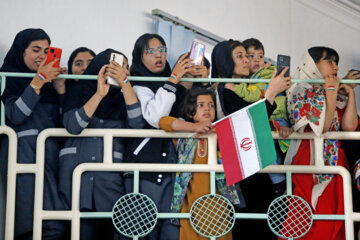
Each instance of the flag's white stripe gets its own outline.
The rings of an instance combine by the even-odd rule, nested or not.
[[[253,120],[253,118],[256,118],[256,116],[252,116],[248,110],[248,108],[246,112],[247,114],[251,125],[251,129],[254,137],[254,147],[256,147],[257,161],[258,159],[259,169],[263,168],[262,167],[261,159],[260,155],[260,151],[259,146],[257,142],[257,138],[255,130],[254,131],[255,126]]]
[[[259,162],[258,157],[257,150],[254,144],[255,144],[254,135],[252,129],[252,125],[246,113],[242,113],[244,114],[239,114],[232,117],[233,126],[235,130],[235,136],[237,140],[237,146],[239,150],[241,157],[241,163],[243,167],[245,177],[249,176],[260,170]],[[252,143],[250,150],[244,151],[240,146],[242,141],[245,137],[250,138]]]
[[[238,140],[236,136],[236,128],[234,127],[233,118],[231,118],[230,117],[229,122],[231,129],[232,132],[234,137],[234,144],[235,146],[239,146]],[[239,161],[240,170],[243,176],[246,176],[244,171],[244,167],[243,167],[241,159],[242,159],[240,154],[240,150],[239,147],[235,147],[236,152],[238,161]]]

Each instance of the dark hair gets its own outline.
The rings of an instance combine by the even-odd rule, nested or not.
[[[74,60],[78,54],[84,52],[88,52],[94,57],[96,56],[95,52],[88,48],[84,47],[80,47],[76,49],[71,53],[71,54],[68,61],[68,74],[72,74],[72,65]]]
[[[265,55],[265,52],[263,44],[257,39],[253,38],[251,38],[244,40],[243,43],[246,50],[247,52],[249,47],[254,47],[255,50],[262,50]]]
[[[156,34],[154,34],[146,33],[139,37],[135,43],[134,49],[138,49],[141,50],[141,56],[144,52],[146,48],[147,49],[149,46],[149,41],[154,38],[158,39],[161,43],[162,45],[166,46],[166,44],[164,40],[160,35]]]
[[[210,69],[211,64],[210,63],[208,59],[204,56],[203,61],[204,59],[204,66],[208,69]]]
[[[337,52],[334,49],[322,46],[318,47],[313,47],[309,49],[308,48],[308,52],[316,64],[317,63],[323,59],[327,60],[331,60],[335,61],[338,66],[339,58],[339,56]]]
[[[183,101],[183,103],[181,107],[181,116],[186,120],[184,121],[194,122],[193,118],[196,113],[197,103],[197,97],[201,95],[210,95],[213,100],[215,105],[215,110],[216,108],[216,98],[213,89],[209,88],[204,88],[196,87],[198,88],[193,88],[189,90]]]
[[[233,40],[231,38],[228,42],[231,53],[232,53],[235,48],[241,46],[245,48],[244,44],[241,42],[237,40]]]

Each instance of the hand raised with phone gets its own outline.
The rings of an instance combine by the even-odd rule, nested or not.
[[[190,70],[193,65],[191,62],[192,62],[192,59],[188,58],[185,58],[189,55],[188,54],[187,52],[186,54],[182,55],[174,67],[172,72],[172,76],[176,77],[169,80],[170,81],[176,84],[179,83],[184,74],[190,71]]]
[[[110,86],[106,81],[105,75],[106,65],[104,65],[101,69],[98,74],[97,83],[97,89],[96,94],[102,98],[106,96],[108,94],[110,87]]]
[[[110,77],[115,80],[119,87],[122,87],[125,82],[127,78],[127,75],[129,75],[129,73],[128,69],[125,68],[115,61],[112,61],[111,59],[110,64],[106,65],[106,76]]]
[[[291,84],[291,77],[286,77],[284,76],[288,70],[289,68],[290,67],[285,67],[281,72],[281,73],[277,75],[277,70],[275,70],[269,83],[268,89],[266,90],[265,94],[265,98],[272,104],[278,94],[284,91],[289,88],[290,88]]]

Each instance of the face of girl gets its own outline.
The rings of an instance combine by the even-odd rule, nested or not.
[[[72,64],[72,73],[78,75],[84,74],[83,73],[90,63],[94,57],[87,51],[85,52],[81,52],[76,55]]]
[[[46,40],[37,40],[31,42],[24,52],[24,60],[25,64],[31,71],[36,72],[38,69],[41,63],[46,57],[48,52],[49,46],[49,42]]]
[[[200,95],[197,97],[196,112],[193,118],[194,120],[194,122],[200,122],[209,121],[213,122],[215,118],[215,105],[213,100],[211,96],[209,95]]]
[[[233,79],[234,78],[241,78],[249,75],[250,73],[250,62],[248,58],[247,53],[244,47],[242,46],[237,46],[232,52],[232,56],[234,63]]]
[[[250,72],[253,73],[254,73],[262,67],[264,67],[265,62],[264,61],[264,53],[262,49],[256,49],[253,47],[249,47],[247,52],[249,57],[250,63]]]
[[[153,38],[149,40],[148,47],[143,53],[142,56],[142,61],[146,68],[153,73],[157,73],[161,72],[165,69],[166,59],[166,46],[164,46],[157,38]]]
[[[338,70],[339,69],[336,63],[333,59],[324,59],[325,57],[324,55],[323,58],[315,64],[320,72],[324,78],[327,76],[332,75],[337,76]]]

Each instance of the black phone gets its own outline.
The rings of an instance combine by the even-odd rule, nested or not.
[[[284,55],[278,55],[277,58],[277,75],[279,75],[285,67],[289,67],[289,69],[285,72],[284,77],[289,77],[290,69],[290,56]]]

